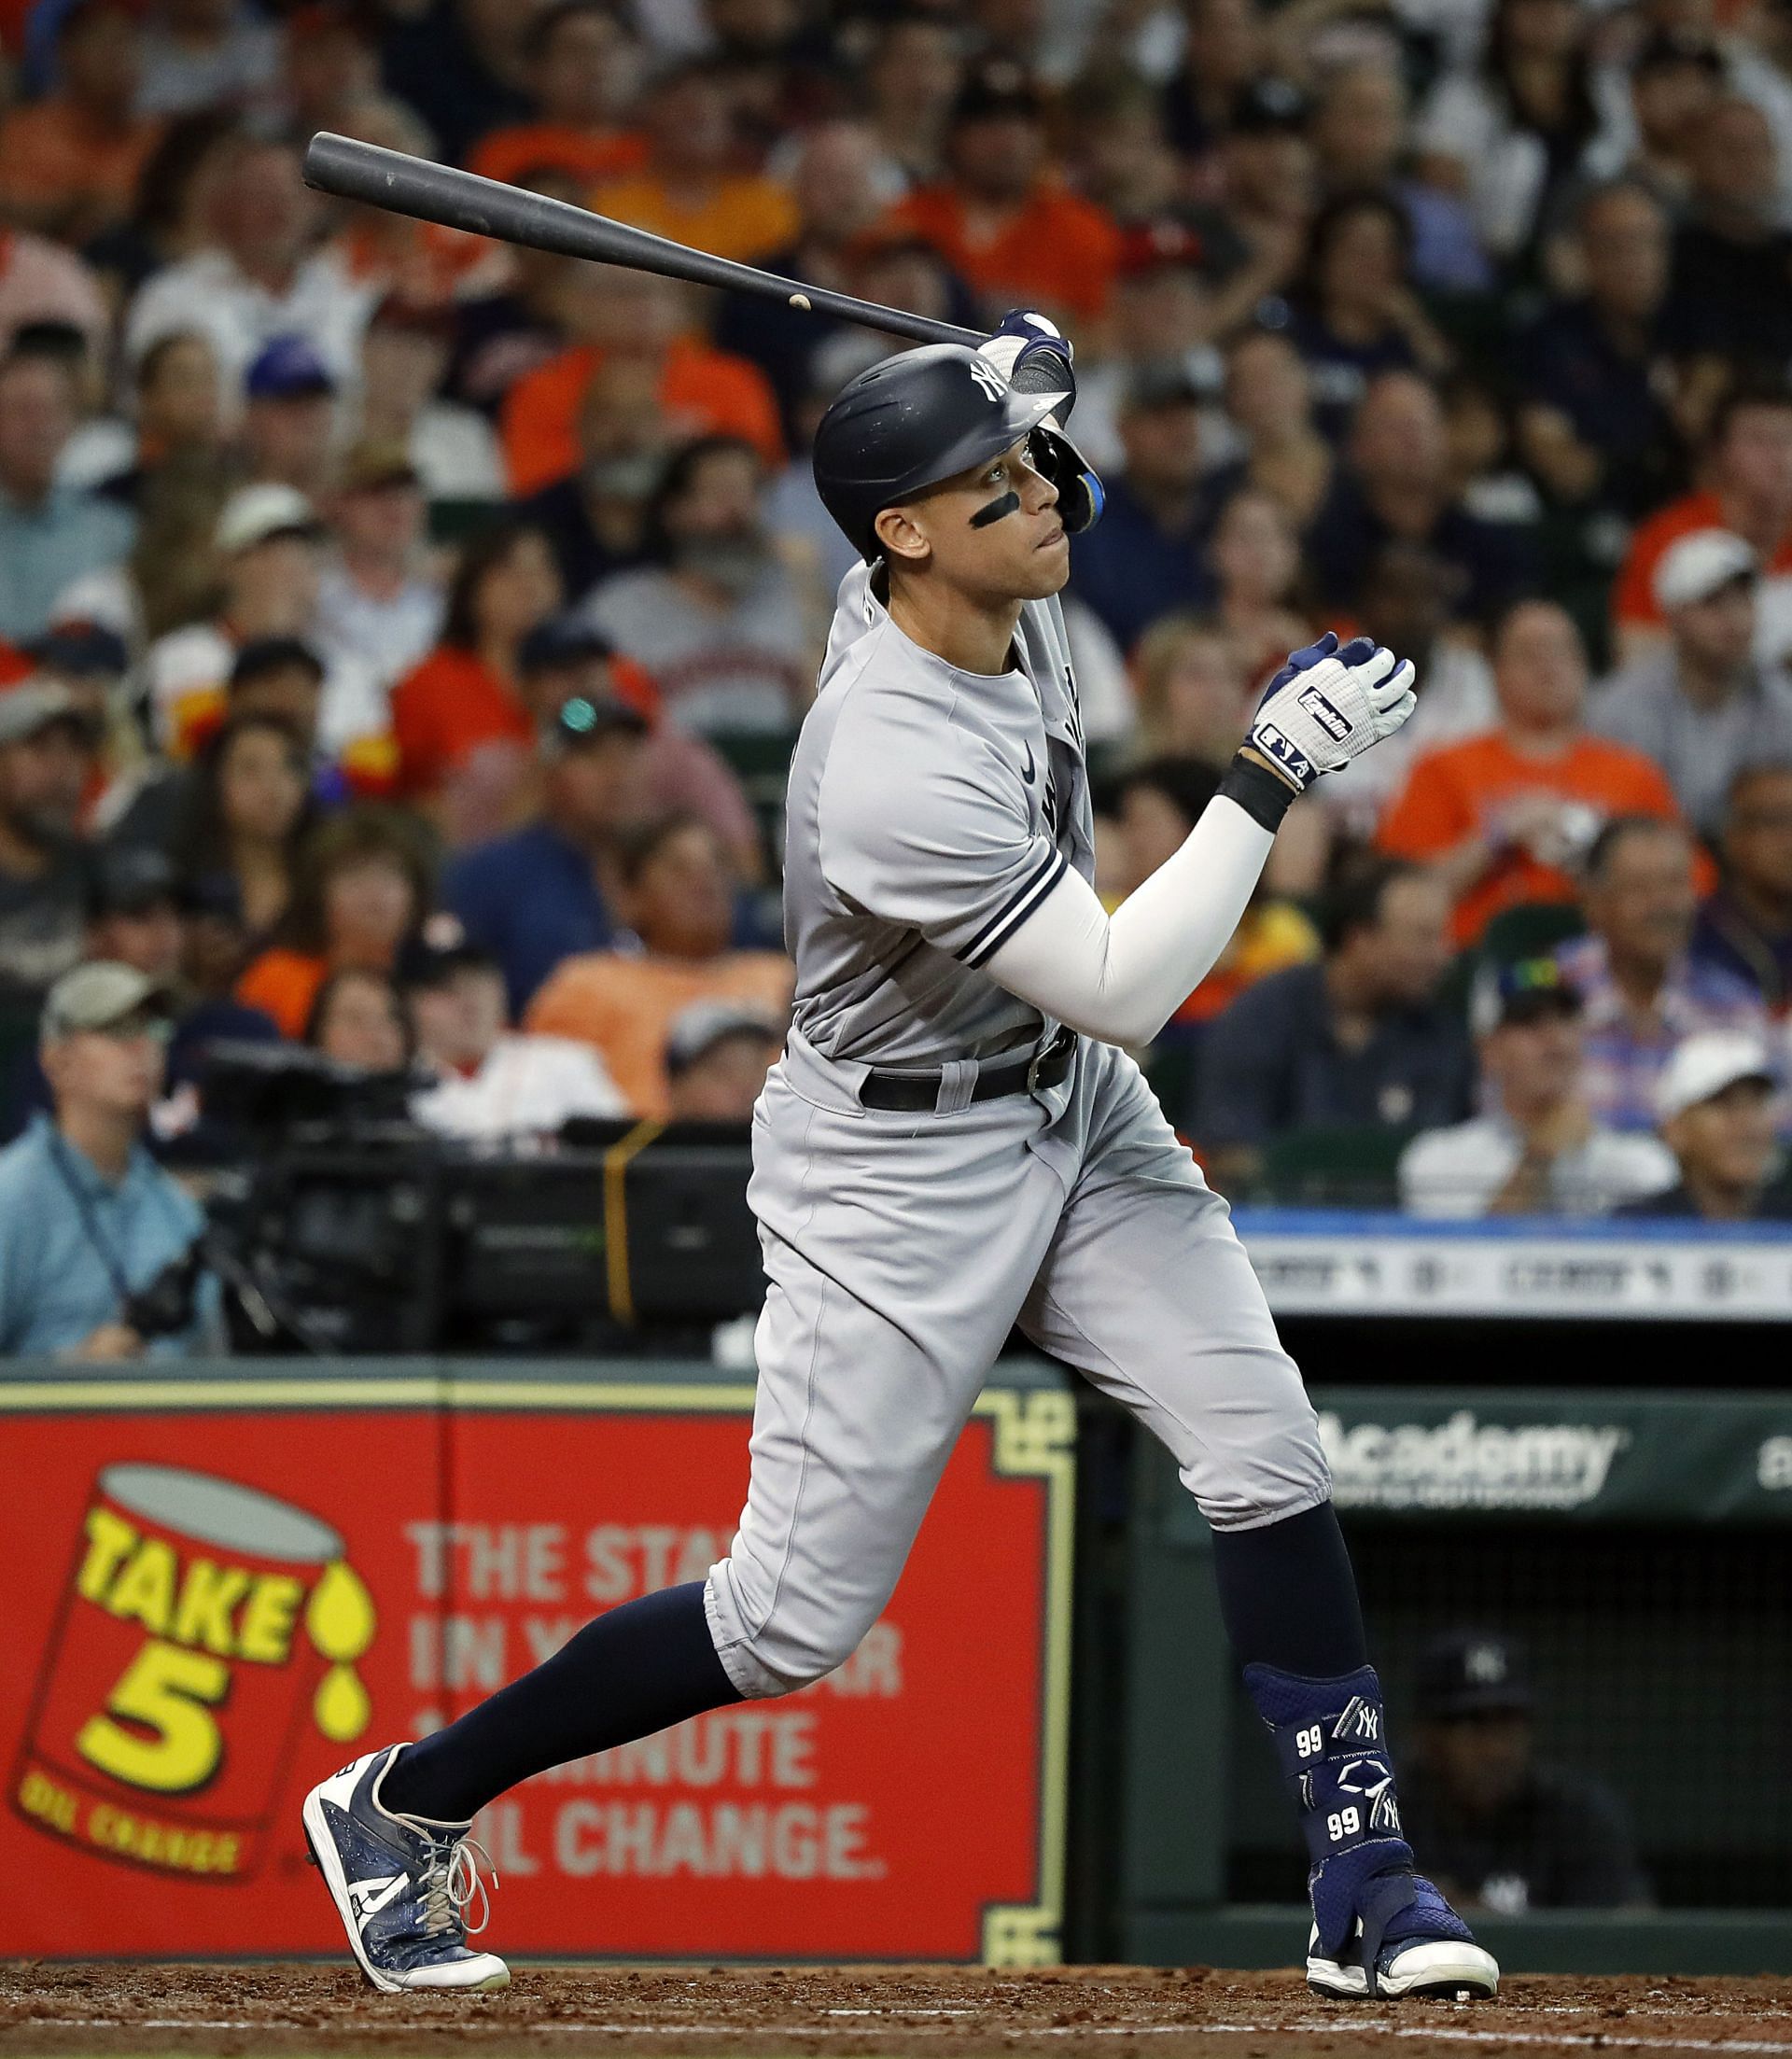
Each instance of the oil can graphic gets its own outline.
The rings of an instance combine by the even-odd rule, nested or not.
[[[371,1595],[347,1561],[341,1534],[312,1513],[227,1478],[156,1464],[116,1464],[101,1471],[84,1520],[12,1785],[13,1807],[32,1824],[113,1859],[200,1880],[240,1881],[258,1868],[297,1746],[309,1726],[340,1745],[360,1737],[371,1717],[368,1694],[354,1664],[371,1646],[377,1623]]]

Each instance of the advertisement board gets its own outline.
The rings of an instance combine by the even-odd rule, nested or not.
[[[292,1377],[185,1369],[176,1380],[42,1378],[0,1386],[10,1492],[0,1506],[0,1541],[9,1571],[0,1665],[0,1748],[9,1796],[0,1825],[0,1954],[261,1954],[338,1949],[336,1918],[306,1862],[297,1807],[307,1786],[364,1750],[436,1727],[550,1654],[597,1611],[703,1574],[727,1549],[745,1488],[751,1384],[704,1374],[595,1377],[562,1366],[463,1379],[427,1364]],[[846,1667],[795,1697],[736,1706],[525,1782],[475,1827],[499,1875],[492,1943],[518,1954],[1045,1960],[1056,1955],[1061,1891],[1073,1410],[1067,1394],[1029,1374],[1029,1384],[988,1391],[953,1456],[894,1600]]]

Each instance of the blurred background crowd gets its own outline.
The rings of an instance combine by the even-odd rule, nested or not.
[[[572,1114],[744,1118],[777,1044],[791,985],[777,912],[782,777],[848,552],[813,493],[806,441],[833,392],[891,345],[868,330],[327,203],[301,183],[301,146],[319,128],[441,159],[784,273],[970,324],[1041,308],[1074,337],[1082,386],[1072,431],[1108,482],[1106,519],[1076,542],[1067,605],[1100,805],[1099,888],[1115,903],[1187,833],[1280,655],[1324,628],[1368,633],[1418,663],[1420,710],[1404,732],[1295,807],[1234,945],[1145,1058],[1169,1114],[1230,1194],[1393,1200],[1415,1212],[1774,1215],[1792,958],[1792,4],[1780,0],[3,0],[0,27],[0,1241],[52,1170],[78,1219],[125,1203],[142,1128],[159,1157],[203,1134],[205,1053],[219,1039],[303,1042],[344,1065],[418,1069],[417,1120],[457,1138],[545,1135]]]

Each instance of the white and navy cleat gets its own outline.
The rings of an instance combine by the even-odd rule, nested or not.
[[[1419,1875],[1413,1881],[1417,1896],[1391,1926],[1401,1934],[1383,1938],[1375,1951],[1373,1975],[1363,1953],[1363,1926],[1359,1920],[1353,1939],[1334,1957],[1321,1952],[1316,1924],[1309,1936],[1307,1964],[1308,1985],[1318,1995],[1339,1999],[1427,1996],[1457,1999],[1487,1999],[1498,1994],[1499,1968],[1492,1955],[1475,1942],[1469,1929],[1432,1883]]]
[[[502,1958],[468,1947],[467,1908],[476,1898],[488,1911],[486,1893],[475,1861],[487,1856],[469,1836],[470,1824],[435,1822],[388,1812],[380,1801],[381,1783],[403,1745],[393,1745],[363,1757],[309,1791],[301,1809],[306,1842],[331,1896],[356,1959],[372,1986],[384,1992],[504,1989],[511,1972]],[[469,1934],[484,1928],[483,1913]]]

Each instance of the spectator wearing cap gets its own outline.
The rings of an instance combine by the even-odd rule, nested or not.
[[[1595,93],[1588,18],[1565,0],[1494,0],[1480,65],[1449,70],[1435,84],[1414,126],[1421,176],[1465,201],[1485,249],[1503,266],[1524,257],[1568,182],[1618,170],[1626,141],[1615,108],[1602,105]]]
[[[1279,324],[1287,317],[1283,298],[1299,271],[1316,203],[1313,157],[1306,133],[1309,106],[1305,94],[1288,80],[1269,73],[1239,87],[1231,99],[1218,147],[1221,201],[1193,207],[1190,218],[1202,242],[1204,266],[1211,287],[1216,334],[1260,316]],[[1238,0],[1209,0],[1226,12]]]
[[[398,793],[431,816],[452,847],[476,843],[513,826],[526,804],[526,769],[534,739],[533,725],[520,692],[520,651],[529,633],[556,611],[563,596],[553,559],[539,528],[509,518],[487,528],[465,546],[449,586],[441,639],[433,651],[399,680],[391,695],[391,721],[399,754]]]
[[[1689,947],[1697,908],[1693,844],[1683,826],[1652,817],[1620,817],[1605,824],[1586,854],[1582,889],[1589,933],[1559,946],[1555,958],[1584,1003],[1588,1057],[1586,1090],[1594,1114],[1615,1128],[1645,1133],[1655,1128],[1657,1083],[1676,1045],[1693,1033],[1715,1029],[1765,1040],[1768,1021],[1759,997],[1728,973],[1692,958]]]
[[[279,335],[304,336],[337,381],[355,379],[360,341],[378,289],[354,281],[340,253],[312,247],[316,213],[313,197],[302,182],[298,152],[286,143],[245,137],[234,144],[209,189],[204,245],[157,273],[135,296],[125,319],[124,350],[131,363],[164,333],[199,329],[209,338],[228,386],[234,391],[263,345]]]
[[[726,1001],[756,1007],[780,1019],[789,1012],[794,971],[782,952],[731,950],[735,887],[721,845],[708,826],[694,817],[673,815],[643,823],[622,838],[616,867],[615,907],[630,933],[626,947],[578,957],[564,962],[536,995],[524,1022],[529,1030],[575,1038],[595,1047],[637,1114],[664,1121],[671,1106],[665,1055],[670,1024],[682,1009],[700,1001]]]
[[[1719,885],[1699,910],[1690,950],[1700,965],[1725,973],[1757,991],[1774,1018],[1792,1014],[1792,760],[1746,766],[1733,778],[1718,839],[1721,871]]]
[[[285,484],[305,495],[315,503],[327,488],[333,471],[337,383],[311,343],[301,334],[274,336],[257,353],[245,376],[241,444],[249,480]]]
[[[1169,214],[1128,225],[1122,232],[1107,329],[1107,346],[1099,359],[1077,368],[1076,444],[1105,479],[1124,467],[1125,454],[1116,422],[1131,380],[1141,366],[1167,360],[1182,362],[1193,383],[1209,399],[1218,392],[1223,369],[1212,341],[1215,329],[1211,298],[1203,272],[1205,245],[1186,221]]]
[[[1329,898],[1321,924],[1323,959],[1272,974],[1249,987],[1209,1026],[1190,1131],[1204,1150],[1215,1183],[1230,1192],[1255,1180],[1265,1146],[1281,1132],[1310,1128],[1397,1130],[1452,1123],[1467,1111],[1472,1071],[1466,1039],[1435,993],[1449,959],[1446,900],[1436,884],[1416,867],[1384,861],[1359,869]]]
[[[1765,1046],[1748,1036],[1709,1031],[1689,1037],[1675,1049],[1656,1086],[1660,1137],[1678,1165],[1676,1183],[1618,1211],[1624,1215],[1727,1222],[1792,1218],[1792,1191],[1784,1179],[1783,1152],[1775,1130],[1779,1085]]]
[[[1518,340],[1519,437],[1527,463],[1562,505],[1610,509],[1633,519],[1658,508],[1671,485],[1678,441],[1664,397],[1673,392],[1673,369],[1663,320],[1670,277],[1670,227],[1665,208],[1649,188],[1629,178],[1595,187],[1578,203],[1575,244],[1584,278],[1584,292],[1551,302]]]
[[[1644,651],[1596,691],[1589,704],[1589,728],[1647,755],[1664,771],[1687,819],[1707,838],[1717,834],[1735,774],[1749,762],[1792,761],[1792,680],[1781,667],[1763,667],[1754,656],[1759,566],[1751,545],[1730,533],[1715,529],[1693,532],[1677,539],[1661,557],[1655,574],[1656,595],[1668,631],[1667,640]]]
[[[666,1038],[665,1064],[670,1120],[748,1124],[768,1072],[783,1047],[783,1025],[769,1014],[728,1003],[705,1001],[693,1004],[675,1016]]]
[[[641,169],[598,184],[591,204],[612,217],[714,255],[758,264],[789,242],[796,225],[795,209],[788,189],[761,174],[739,170],[736,126],[726,68],[717,62],[696,56],[665,68],[642,94],[637,110],[647,150]]]
[[[1651,816],[1672,822],[1678,811],[1660,770],[1637,751],[1588,735],[1584,721],[1588,665],[1578,630],[1563,609],[1547,601],[1522,601],[1505,610],[1491,642],[1498,726],[1420,755],[1380,821],[1377,840],[1383,850],[1429,867],[1453,899],[1453,933],[1459,945],[1476,944],[1493,915],[1522,903],[1572,903],[1579,897],[1578,868],[1604,822],[1617,816]]]
[[[443,614],[443,596],[439,581],[427,575],[425,543],[427,507],[418,472],[404,443],[357,443],[346,455],[332,506],[332,552],[320,575],[315,634],[320,651],[358,659],[386,689],[421,661],[438,639]]]
[[[603,579],[640,564],[647,548],[648,511],[677,439],[661,400],[659,373],[653,364],[613,355],[596,362],[580,401],[577,431],[580,455],[577,469],[528,497],[518,511],[541,527],[553,549],[567,595],[585,595]]]
[[[1103,210],[1068,189],[1050,168],[1043,107],[1035,86],[1019,67],[1006,61],[990,61],[971,71],[954,105],[945,139],[945,178],[910,193],[891,213],[891,225],[924,237],[976,292],[992,323],[1006,308],[1026,305],[1085,323],[1097,320],[1105,313],[1118,255],[1119,231]]]
[[[147,1121],[163,1081],[168,1027],[164,999],[151,980],[126,965],[97,961],[75,967],[55,984],[43,1006],[39,1054],[54,1101],[54,1114],[37,1114],[25,1134],[0,1154],[0,1352],[92,1360],[189,1356],[216,1339],[217,1282],[203,1274],[195,1282],[189,1314],[165,1334],[147,1338],[132,1321],[131,1299],[188,1254],[203,1226],[198,1205],[151,1159],[144,1142]]]
[[[56,86],[37,101],[14,107],[0,124],[0,202],[9,221],[79,247],[130,214],[141,171],[161,134],[161,123],[136,107],[142,56],[140,17],[126,0],[77,0],[61,13],[55,32]]]
[[[431,940],[427,931],[401,959],[398,976],[415,1027],[418,1060],[436,1077],[412,1102],[413,1116],[428,1129],[465,1140],[483,1142],[551,1137],[574,1116],[606,1119],[627,1115],[628,1105],[595,1051],[587,1044],[552,1036],[513,1032],[509,1029],[504,972],[494,957],[458,933],[454,934]]]
[[[764,860],[759,823],[737,775],[711,743],[665,720],[656,685],[638,663],[615,650],[608,637],[577,614],[550,618],[530,634],[519,655],[519,693],[538,735],[550,748],[538,758],[543,770],[556,744],[563,711],[575,701],[607,716],[617,703],[641,715],[646,724],[646,741],[636,761],[634,777],[642,814],[674,811],[696,813],[711,823],[742,881],[756,884],[763,878]]]
[[[143,664],[152,734],[162,750],[176,763],[187,760],[222,717],[235,660],[247,646],[263,639],[306,637],[315,622],[325,531],[309,498],[288,484],[266,482],[242,487],[226,501],[213,536],[221,575],[222,607],[215,618],[171,631],[151,644]],[[360,750],[379,754],[388,728],[385,696],[372,670],[357,656],[339,651],[326,666],[315,739],[322,754],[334,760]]]
[[[391,810],[366,806],[331,819],[317,826],[301,851],[291,903],[266,947],[250,961],[235,987],[236,999],[269,1015],[288,1038],[301,1036],[327,977],[344,969],[362,969],[388,975],[404,944],[417,932],[432,907],[433,881],[421,831],[413,819]]]
[[[1792,390],[1781,385],[1739,384],[1717,404],[1706,440],[1701,487],[1659,510],[1636,529],[1611,598],[1617,651],[1624,662],[1668,633],[1655,585],[1657,570],[1669,548],[1682,537],[1715,528],[1739,536],[1754,549],[1763,582],[1757,597],[1757,654],[1764,663],[1776,663],[1792,646]]]
[[[1672,1184],[1673,1161],[1652,1138],[1622,1134],[1600,1123],[1584,1094],[1583,1010],[1579,996],[1551,959],[1501,965],[1485,973],[1475,992],[1473,1010],[1487,1113],[1459,1125],[1426,1130],[1402,1155],[1399,1170],[1401,1206],[1408,1214],[1434,1219],[1469,1219],[1491,1215],[1597,1215]]]
[[[503,972],[512,1017],[521,1018],[536,992],[563,960],[608,949],[615,933],[610,894],[620,835],[651,812],[641,773],[648,722],[637,709],[611,694],[570,697],[542,726],[539,747],[538,814],[525,827],[453,857],[443,874],[442,899],[476,946],[490,954]]]
[[[1411,228],[1397,202],[1383,193],[1357,193],[1329,201],[1312,220],[1302,270],[1290,289],[1290,336],[1309,366],[1321,431],[1341,441],[1371,382],[1381,373],[1414,371],[1436,377],[1449,367],[1453,353],[1417,299],[1410,279]]]
[[[1355,607],[1365,566],[1375,552],[1394,539],[1425,545],[1460,572],[1456,617],[1483,623],[1535,581],[1526,545],[1506,525],[1486,521],[1464,507],[1452,464],[1446,416],[1438,395],[1429,382],[1411,371],[1383,371],[1371,379],[1350,424],[1344,461],[1307,534],[1308,555],[1319,600],[1327,609],[1347,612]]]
[[[77,829],[82,795],[93,760],[95,733],[68,688],[60,682],[33,679],[0,693],[0,1009],[16,1015],[21,1009],[35,1012],[48,987],[80,959],[91,889],[91,866]]]
[[[534,104],[531,119],[505,124],[484,134],[466,161],[476,175],[510,184],[541,169],[552,169],[589,190],[595,183],[639,171],[648,158],[646,140],[627,120],[645,60],[638,36],[623,14],[602,0],[553,0],[530,20],[522,46],[529,94]]]
[[[1692,208],[1674,239],[1672,320],[1677,345],[1687,356],[1714,357],[1730,363],[1750,361],[1785,367],[1792,357],[1792,232],[1783,220],[1784,194],[1773,124],[1765,109],[1740,92],[1726,91],[1700,117],[1691,133]],[[1777,96],[1784,99],[1785,84],[1776,80]]]
[[[124,966],[151,983],[163,1001],[169,1031],[162,1091],[152,1112],[152,1128],[157,1147],[191,1131],[199,1116],[201,1088],[211,1048],[217,1041],[277,1041],[279,1031],[265,1015],[223,995],[201,991],[189,978],[189,902],[172,861],[157,849],[119,846],[98,852],[94,865],[84,956],[91,961]],[[10,1085],[5,1134],[13,1135],[33,1111],[52,1107],[51,1091],[35,1048]]]
[[[60,622],[26,646],[25,662],[39,679],[66,687],[94,742],[94,753],[82,800],[80,821],[85,832],[102,832],[113,815],[113,795],[131,791],[146,758],[146,747],[136,709],[120,691],[130,665],[130,653],[122,638],[105,625],[77,618]]]
[[[1603,1785],[1581,1773],[1538,1761],[1535,1753],[1534,1692],[1523,1646],[1496,1632],[1466,1629],[1442,1633],[1421,1650],[1417,1671],[1412,1771],[1402,1777],[1402,1831],[1427,1854],[1426,1864],[1454,1903],[1512,1916],[1547,1909],[1646,1908],[1651,1898],[1624,1808]]]
[[[1160,615],[1206,606],[1213,590],[1202,549],[1212,514],[1202,484],[1201,392],[1185,363],[1172,360],[1142,364],[1132,373],[1116,424],[1126,460],[1124,472],[1107,481],[1107,500],[1102,521],[1079,539],[1072,566],[1071,592],[1090,609],[1123,651],[1130,651],[1150,623]]]
[[[682,446],[669,463],[648,511],[649,563],[599,582],[580,610],[617,649],[640,664],[653,679],[668,721],[695,734],[777,733],[793,730],[809,700],[822,636],[819,595],[805,593],[779,558],[769,525],[764,469],[753,446],[735,437],[707,437]]]
[[[93,493],[60,483],[57,468],[77,425],[77,398],[71,371],[47,356],[13,345],[0,358],[0,636],[18,642],[41,633],[49,623],[59,595],[82,576],[114,567],[129,555],[137,532],[131,511]]]
[[[1383,195],[1397,203],[1408,224],[1410,273],[1417,287],[1444,292],[1486,292],[1493,284],[1492,272],[1471,218],[1458,198],[1405,174],[1409,115],[1406,85],[1396,63],[1377,55],[1350,60],[1324,73],[1308,126],[1321,194],[1330,201],[1351,195]]]
[[[404,448],[427,501],[456,507],[500,502],[505,495],[504,465],[497,441],[485,418],[474,408],[442,394],[454,347],[454,316],[445,306],[419,304],[390,292],[375,305],[360,346],[358,441],[363,445]]]

